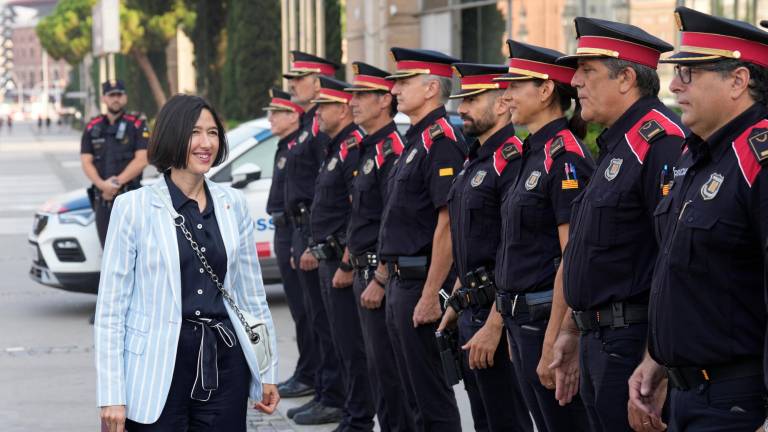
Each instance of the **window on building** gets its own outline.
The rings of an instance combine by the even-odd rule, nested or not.
[[[506,57],[504,53],[504,33],[506,29],[506,21],[496,5],[489,5],[468,8],[461,10],[461,58],[466,62],[500,64],[505,63]]]

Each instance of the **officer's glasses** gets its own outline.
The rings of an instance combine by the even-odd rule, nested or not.
[[[690,84],[692,81],[692,76],[694,71],[720,71],[724,69],[716,65],[702,66],[696,66],[680,65],[678,64],[674,66],[674,72],[676,77],[679,78],[682,84]]]

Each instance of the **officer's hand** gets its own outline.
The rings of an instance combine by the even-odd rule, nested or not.
[[[475,334],[461,349],[469,352],[469,365],[470,369],[483,369],[493,367],[495,352],[498,346],[503,330],[503,326],[495,325],[489,321],[481,328]]]
[[[443,315],[440,323],[438,327],[437,331],[442,332],[447,328],[454,328],[458,319],[458,315],[456,311],[451,307],[447,307]]]
[[[360,302],[362,307],[371,310],[378,309],[382,304],[385,294],[385,289],[379,283],[372,279],[366,288],[361,294]]]
[[[310,271],[314,270],[318,268],[319,264],[318,260],[308,251],[310,250],[305,250],[300,259],[300,269],[304,271]]]
[[[262,400],[254,405],[254,408],[258,410],[267,414],[273,414],[280,400],[280,396],[278,392],[276,384],[268,384],[264,383],[262,387],[263,387],[263,393]]]
[[[628,419],[631,427],[636,431],[648,432],[665,430],[666,426],[661,419],[661,411],[667,395],[667,381],[663,368],[647,355],[631,376],[628,382],[629,391],[628,412]]]
[[[548,366],[554,361],[553,354],[554,347],[552,343],[548,343],[545,339],[542,350],[542,354],[536,370],[536,372],[542,385],[549,390],[555,390],[556,375],[554,370]]]
[[[413,315],[413,323],[414,327],[435,322],[441,319],[442,313],[440,306],[439,299],[436,295],[434,298],[426,298],[422,296],[415,307]]]
[[[553,347],[553,362],[548,366],[555,371],[555,397],[559,402],[562,407],[571,402],[574,396],[578,393],[579,385],[579,335],[565,331],[561,331]]]
[[[125,405],[116,405],[112,406],[105,406],[101,408],[100,416],[103,424],[106,425],[106,429],[110,432],[124,432],[126,417],[126,409]]]
[[[350,287],[353,283],[353,271],[343,271],[340,267],[336,271],[332,280],[332,287],[338,289]]]

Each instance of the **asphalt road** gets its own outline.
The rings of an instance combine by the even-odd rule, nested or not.
[[[87,183],[79,164],[79,134],[57,126],[40,130],[32,123],[16,123],[11,133],[6,126],[0,130],[0,314],[2,325],[0,332],[0,407],[3,432],[32,431],[97,431],[99,426],[95,397],[95,373],[93,365],[93,331],[87,321],[95,306],[96,296],[70,293],[40,285],[28,278],[29,258],[27,237],[35,209],[49,198],[59,193],[82,187]],[[291,374],[296,358],[293,325],[280,285],[267,286],[270,305],[278,335],[281,380]],[[331,431],[336,425],[318,427],[298,427],[283,416],[284,411],[308,399],[282,400],[279,414],[264,417],[253,410],[249,415],[249,431]],[[473,430],[468,401],[460,384],[455,387],[462,414],[463,430]]]

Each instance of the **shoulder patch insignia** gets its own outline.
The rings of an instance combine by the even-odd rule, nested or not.
[[[552,142],[549,148],[549,157],[554,159],[555,156],[560,154],[561,152],[565,150],[565,146],[564,141],[562,136],[557,136]]]
[[[768,164],[768,119],[763,119],[758,122],[747,129],[733,141],[732,146],[736,156],[739,167],[743,176],[749,187],[751,187],[764,165]]]
[[[508,161],[513,158],[518,157],[522,154],[514,144],[508,144],[503,147],[501,153],[503,158]]]
[[[544,146],[545,157],[544,164],[545,171],[548,175],[554,161],[558,156],[567,152],[575,153],[576,154],[583,158],[587,156],[575,135],[570,130],[566,129],[559,132],[548,142]]]
[[[764,165],[764,164],[768,163],[768,129],[764,128],[754,128],[750,134],[748,141],[759,162]]]
[[[650,150],[650,146],[653,142],[666,136],[675,136],[684,139],[685,134],[681,127],[670,119],[663,113],[655,109],[651,109],[648,113],[643,116],[636,124],[629,129],[625,135],[625,139],[631,150],[640,164],[643,164],[645,158]]]
[[[440,137],[440,136],[444,135],[444,133],[442,129],[438,123],[434,123],[436,124],[431,125],[428,130],[430,136],[433,140]]]
[[[382,144],[382,153],[385,158],[391,154],[393,153],[392,143],[392,139],[390,138],[386,138]]]
[[[493,155],[493,166],[497,175],[500,176],[510,161],[521,157],[523,149],[523,143],[517,136],[511,136],[500,146],[495,151]]]
[[[445,117],[441,117],[433,124],[423,131],[421,136],[424,148],[428,153],[432,145],[435,140],[444,136],[455,142],[458,142],[457,137],[451,125]]]
[[[666,135],[663,127],[655,120],[651,119],[641,125],[638,131],[639,135],[646,141],[650,143],[655,139]]]
[[[381,168],[388,157],[393,154],[398,157],[401,155],[404,149],[404,145],[398,133],[395,131],[387,136],[385,139],[376,144],[376,158],[375,160],[377,168]]]

